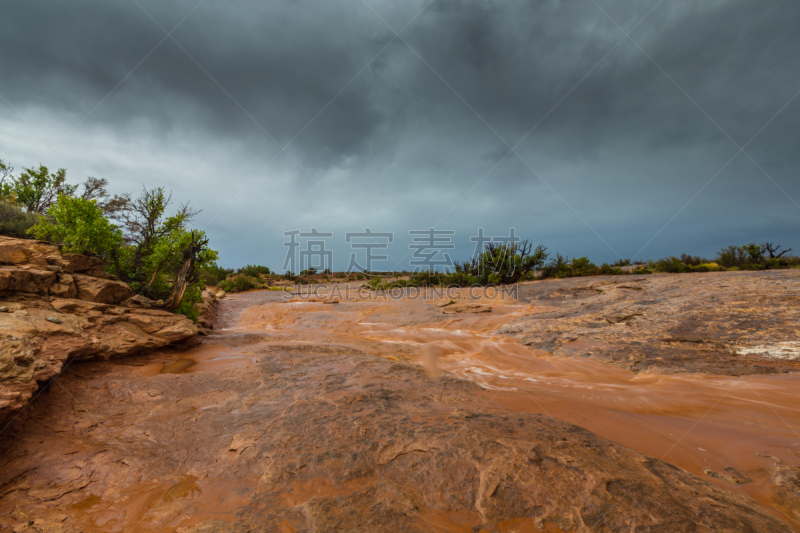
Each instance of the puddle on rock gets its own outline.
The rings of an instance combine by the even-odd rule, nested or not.
[[[160,373],[165,374],[173,374],[182,373],[186,371],[191,367],[197,364],[193,359],[181,359],[179,360],[165,365],[161,368]]]

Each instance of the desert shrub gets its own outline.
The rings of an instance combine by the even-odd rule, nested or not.
[[[465,275],[454,279],[457,283],[470,284],[470,278],[476,278],[478,285],[514,284],[524,277],[528,273],[542,267],[548,258],[548,254],[545,247],[541,245],[534,247],[528,240],[522,242],[501,244],[490,242],[485,244],[484,250],[470,261],[455,265],[457,274]],[[443,277],[439,282],[445,282]]]
[[[766,243],[760,244],[750,243],[743,246],[732,245],[719,251],[716,263],[729,270],[755,270],[787,268],[800,263],[800,258],[795,257],[787,254],[791,249],[782,250],[782,246],[777,246],[772,243]]]
[[[465,272],[457,271],[453,273],[441,275],[440,278],[441,284],[450,287],[462,287],[477,286],[481,285],[481,279],[477,276],[471,275]]]
[[[599,273],[602,275],[620,275],[625,274],[621,267],[616,264],[620,262],[617,262],[612,265],[606,263],[602,264],[599,268]],[[627,264],[622,266],[628,266]],[[624,261],[629,261],[628,259]]]
[[[741,268],[746,264],[748,255],[742,247],[731,245],[718,252],[716,263],[723,267],[728,268],[734,267]]]
[[[586,257],[579,258],[573,258],[571,264],[571,268],[570,277],[579,277],[597,275],[599,269]]]
[[[421,271],[416,273],[415,273],[410,276],[409,285],[418,286],[435,286],[441,284],[441,279],[440,274],[435,272],[425,271]]]
[[[215,263],[210,263],[212,264],[204,265],[200,270],[200,279],[204,284],[212,286],[218,286],[221,281],[227,279],[228,275],[232,273],[232,269],[226,269],[219,266]]]
[[[559,253],[556,253],[554,258],[548,263],[542,267],[540,277],[542,279],[553,277],[558,278],[568,277],[570,272],[570,261],[567,256],[563,256]]]
[[[390,286],[384,282],[381,276],[373,276],[367,283],[368,287],[373,290],[386,290]]]
[[[654,263],[652,268],[655,272],[672,273],[683,273],[687,271],[687,267],[679,258],[672,256],[673,257],[664,258],[659,260]]]
[[[632,260],[630,259],[619,259],[611,265],[610,266],[614,267],[618,267],[631,266],[632,264]]]
[[[599,268],[586,257],[574,258],[571,260],[567,257],[556,253],[555,258],[542,268],[540,278],[543,279],[550,277],[558,278],[592,276],[603,273],[603,269]],[[617,267],[606,265],[606,271],[610,273],[615,272],[615,268],[621,273],[622,271]]]
[[[230,279],[220,281],[219,288],[227,292],[234,293],[241,292],[253,289],[258,288],[259,284],[257,280],[248,276],[240,274]]]
[[[705,262],[700,264],[692,266],[687,267],[689,272],[715,272],[725,270],[719,265],[712,262]]]
[[[702,264],[706,264],[710,262],[706,259],[702,258],[699,256],[692,256],[688,254],[681,254],[680,260],[684,265],[691,266],[698,266]]]
[[[237,270],[237,274],[242,274],[250,277],[257,278],[263,275],[269,275],[272,273],[268,267],[259,265],[247,265]]]
[[[12,203],[0,200],[0,235],[4,235],[19,238],[29,238],[32,236],[27,231],[36,224],[38,216],[36,214],[27,212]]]

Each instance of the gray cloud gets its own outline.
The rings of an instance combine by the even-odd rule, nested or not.
[[[283,230],[315,226],[337,232],[337,265],[348,260],[342,233],[366,226],[405,235],[392,250],[396,260],[407,252],[407,231],[437,224],[457,230],[460,257],[470,252],[468,236],[480,225],[500,233],[509,227],[556,250],[604,261],[635,254],[719,171],[719,175],[640,252],[644,258],[684,252],[710,254],[725,244],[750,240],[778,240],[796,248],[800,209],[771,180],[800,202],[800,157],[796,145],[800,97],[790,103],[745,149],[772,180],[742,153],[720,172],[739,146],[749,141],[800,89],[800,39],[795,35],[800,5],[789,0],[761,4],[739,0],[647,2],[601,0],[520,2],[435,0],[415,19],[425,2],[364,2],[202,2],[174,1],[106,2],[79,0],[66,5],[34,1],[10,3],[0,21],[0,94],[16,112],[0,101],[0,156],[18,167],[42,162],[79,122],[97,107],[45,163],[68,168],[75,180],[85,175],[106,176],[119,191],[163,184],[204,209],[197,224],[207,227],[226,264],[257,261],[281,266]],[[151,52],[169,31],[191,13],[172,36]]]

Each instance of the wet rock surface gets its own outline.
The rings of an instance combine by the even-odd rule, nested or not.
[[[58,247],[49,243],[0,236],[0,305],[8,310],[0,314],[0,428],[29,401],[41,385],[60,373],[63,367],[73,361],[122,357],[166,346],[195,336],[198,328],[186,317],[163,311],[131,308],[126,304],[133,294],[128,286],[104,272],[98,259],[75,254],[61,254]]]
[[[448,377],[431,380],[419,367],[391,362],[331,346],[299,351],[254,347],[257,365],[218,373],[164,374],[132,381],[132,362],[73,366],[59,381],[63,389],[40,401],[12,439],[3,440],[0,522],[14,528],[24,521],[20,509],[43,531],[628,531],[789,531],[745,498],[719,489],[682,470],[598,438],[584,429],[541,415],[499,412],[482,406],[473,383]],[[63,401],[84,416],[64,418],[62,409],[52,403]]]
[[[733,272],[680,275],[619,276],[552,280],[520,284],[519,300],[539,306],[536,312],[504,325],[498,332],[511,335],[527,345],[563,356],[589,356],[633,371],[696,372],[730,375],[791,372],[800,370],[800,311],[800,270],[758,272]]]
[[[183,356],[165,351],[121,360],[76,363],[14,422],[13,427],[0,437],[0,529],[49,531],[282,531],[461,531],[465,532],[650,531],[788,531],[792,529],[747,498],[676,467],[549,416],[495,408],[499,393],[447,373],[433,378],[418,365],[390,360],[369,351],[382,348],[366,337],[348,343],[345,315],[359,312],[356,303],[337,305],[278,303],[279,297],[265,292],[236,295],[220,301],[219,333],[208,337],[205,345]],[[443,314],[433,305],[423,305],[409,317],[388,304],[353,319],[363,328],[377,328],[380,321],[401,323],[401,334],[417,321],[431,336],[442,327],[429,321]],[[796,509],[797,466],[775,457],[770,473],[790,509]],[[495,311],[448,320],[490,320],[486,327],[496,328],[503,320]],[[246,359],[246,366],[228,363]],[[286,333],[275,331],[283,323]]]

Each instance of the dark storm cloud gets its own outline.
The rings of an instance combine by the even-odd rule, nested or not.
[[[252,199],[279,182],[291,199],[304,190],[303,205],[276,205],[270,225],[311,225],[306,207],[335,226],[370,225],[405,232],[411,223],[433,225],[459,202],[446,221],[456,225],[524,225],[554,243],[573,241],[607,259],[614,258],[595,230],[624,255],[638,251],[736,152],[747,141],[800,89],[800,40],[795,33],[800,7],[795,1],[596,1],[434,1],[415,19],[425,3],[360,2],[202,2],[148,2],[80,0],[66,4],[37,1],[6,3],[0,22],[0,94],[24,117],[52,113],[55,126],[49,143],[54,146],[147,56],[75,133],[75,143],[113,137],[117,144],[103,152],[107,168],[113,167],[112,151],[139,143],[163,147],[144,151],[152,168],[181,167],[190,153],[181,142],[207,154],[223,146],[227,159],[191,170],[197,186],[214,187],[222,173],[231,173],[231,198],[279,151],[262,128],[287,150],[292,160],[283,155],[215,223],[222,229],[264,216]],[[746,237],[725,215],[733,211],[759,213],[772,204],[779,211],[771,220],[749,219],[760,235],[797,226],[799,210],[744,154],[721,174],[674,225],[673,239],[708,250]],[[800,162],[796,147],[799,101],[791,103],[746,150],[792,198],[800,198],[796,177]],[[59,151],[67,160],[84,158],[68,143]],[[229,229],[221,230],[231,254],[237,243]],[[200,202],[218,199],[211,191],[195,191]],[[526,162],[507,152],[535,127],[516,149]],[[675,253],[664,241],[653,253]],[[751,183],[759,183],[754,210]],[[708,235],[698,233],[698,223],[709,225]],[[1,115],[11,121],[19,118],[7,109]],[[154,48],[179,23],[173,37]],[[133,156],[118,154],[119,166]],[[594,232],[570,211],[576,209]],[[412,21],[399,39],[393,34]],[[694,226],[679,225],[694,216]]]

